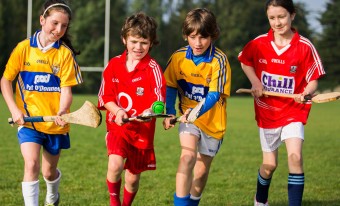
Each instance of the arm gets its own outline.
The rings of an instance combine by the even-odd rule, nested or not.
[[[255,70],[253,67],[245,65],[246,64],[241,63],[241,66],[244,72],[248,78],[252,85],[251,91],[252,89],[252,95],[256,97],[260,97],[264,94],[262,92],[263,90],[263,86],[261,82],[256,75]]]
[[[124,109],[123,109],[114,102],[108,102],[104,104],[104,107],[113,114],[115,115],[115,123],[120,126],[124,125],[123,118],[128,118],[128,116],[125,111]]]
[[[66,86],[68,87],[63,87],[61,88],[60,101],[59,106],[59,110],[57,113],[58,116],[60,116],[64,114],[68,113],[69,110],[72,103],[72,92],[71,87],[70,87]],[[58,118],[57,118],[55,122],[55,124],[62,126],[63,126],[67,123]]]
[[[1,88],[2,94],[7,105],[11,113],[13,121],[14,122],[19,125],[23,125],[24,123],[24,118],[23,120],[24,115],[20,109],[17,106],[14,99],[13,94],[14,96],[12,85],[12,81],[7,80],[5,77],[2,77],[1,82]]]
[[[309,82],[302,93],[299,95],[298,95],[294,98],[296,102],[300,103],[304,103],[306,102],[305,97],[306,95],[310,95],[313,96],[313,95],[317,89],[318,85],[318,80],[313,80]]]

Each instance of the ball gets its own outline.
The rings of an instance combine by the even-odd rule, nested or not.
[[[157,101],[153,103],[152,106],[152,111],[156,114],[162,114],[164,110],[164,106],[165,107],[163,102],[161,101]]]

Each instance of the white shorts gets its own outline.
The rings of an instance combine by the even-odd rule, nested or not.
[[[262,151],[266,152],[270,152],[274,151],[280,146],[282,142],[289,138],[299,138],[303,140],[304,140],[304,125],[300,122],[293,122],[285,126],[276,128],[270,129],[259,128],[260,141],[261,143]]]
[[[199,138],[197,145],[198,153],[213,157],[217,154],[223,141],[223,139],[219,140],[214,138],[214,137],[208,135],[195,125],[194,124],[180,123],[179,128],[179,134],[184,133],[189,133]]]

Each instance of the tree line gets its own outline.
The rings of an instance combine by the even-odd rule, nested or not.
[[[232,70],[232,92],[241,87],[250,87],[249,81],[243,73],[237,58],[238,54],[247,42],[259,35],[265,33],[269,30],[269,24],[265,12],[264,5],[265,1],[245,0],[241,1],[227,0],[197,0],[193,1],[179,0],[115,0],[110,2],[110,45],[109,54],[110,58],[120,54],[124,49],[120,37],[120,30],[126,17],[138,11],[142,11],[155,18],[158,24],[158,38],[161,43],[152,49],[151,54],[164,69],[168,59],[175,50],[187,44],[183,39],[181,33],[181,25],[188,11],[198,7],[208,8],[215,13],[222,33],[215,44],[227,54]],[[300,34],[310,39],[316,47],[321,57],[327,74],[325,78],[321,80],[319,88],[322,90],[334,88],[340,84],[340,69],[336,62],[340,57],[340,42],[338,38],[340,34],[340,0],[330,0],[327,4],[325,12],[321,14],[319,20],[323,28],[322,33],[317,33],[310,28],[307,21],[308,12],[305,4],[297,3],[297,15],[293,24]],[[76,58],[80,66],[86,66],[103,67],[105,26],[105,0],[68,0],[73,12],[73,17],[70,28],[73,46],[82,53]],[[26,38],[27,3],[20,0],[1,0],[0,5],[0,69],[2,74],[10,54],[18,42]],[[101,77],[101,72],[83,72],[84,83],[80,86],[74,88],[74,93],[97,93],[100,85]],[[40,29],[39,16],[44,0],[33,0],[32,32]]]

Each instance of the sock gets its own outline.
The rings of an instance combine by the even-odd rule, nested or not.
[[[39,206],[39,180],[35,181],[29,182],[22,182],[22,192],[24,199],[24,201],[25,205],[32,206]]]
[[[193,206],[198,206],[201,199],[201,196],[203,195],[201,195],[198,197],[191,195],[190,196],[190,205]]]
[[[137,193],[137,191],[133,193],[130,193],[129,190],[128,192],[124,186],[124,190],[123,201],[122,206],[131,206],[132,203]]]
[[[110,206],[119,206],[121,205],[120,198],[120,191],[121,183],[121,179],[117,182],[113,183],[108,180],[106,180],[110,197]]]
[[[61,177],[61,173],[59,169],[57,169],[58,176],[55,180],[51,181],[47,180],[44,176],[44,179],[46,183],[46,190],[47,190],[45,202],[48,203],[55,203],[57,200],[59,196],[58,191],[60,181]]]
[[[300,174],[293,174],[289,173],[288,180],[288,193],[289,205],[292,206],[301,206],[302,202],[303,193],[304,189],[304,173]]]
[[[177,206],[190,206],[190,194],[184,197],[178,197],[175,192],[174,197],[174,205]]]
[[[271,182],[271,178],[267,179],[265,179],[260,175],[260,171],[258,174],[257,184],[257,188],[256,197],[255,197],[257,202],[264,203],[266,203],[268,199],[268,195],[269,187]]]

